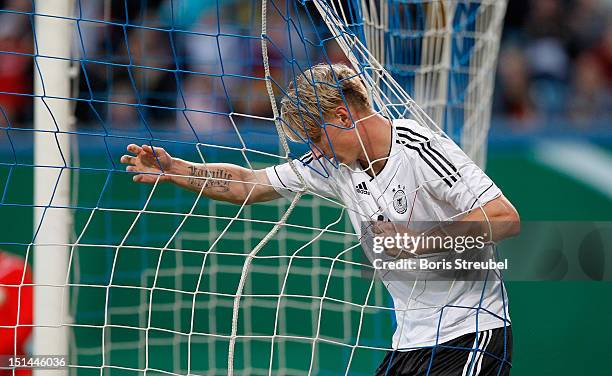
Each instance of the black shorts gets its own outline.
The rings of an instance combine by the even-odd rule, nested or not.
[[[420,375],[427,376],[502,376],[509,375],[511,366],[512,342],[512,332],[510,326],[503,328],[482,331],[478,333],[470,333],[436,346],[412,351],[389,351],[376,371],[375,376],[415,376]]]

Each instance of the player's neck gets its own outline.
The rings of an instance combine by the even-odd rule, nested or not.
[[[360,133],[365,150],[361,154],[358,161],[361,166],[370,176],[374,176],[382,171],[387,161],[391,149],[392,135],[391,130],[392,126],[389,120],[378,114],[376,114],[363,121],[361,125]],[[367,167],[371,164],[371,168]]]

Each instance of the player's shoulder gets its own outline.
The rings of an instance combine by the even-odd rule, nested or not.
[[[404,158],[418,158],[423,145],[431,140],[433,136],[430,130],[422,126],[416,121],[408,119],[398,119],[393,121],[393,125],[395,134],[395,147],[400,151]]]
[[[336,174],[339,166],[335,166],[331,161],[324,157],[316,158],[312,152],[308,152],[293,161],[300,171],[306,172],[311,175],[315,178],[324,178],[321,180],[329,184],[329,178]]]
[[[306,153],[297,158],[297,161],[304,165],[310,165],[315,159],[313,153],[310,151]]]
[[[398,119],[393,121],[394,128],[397,136],[398,136],[396,140],[398,143],[405,144],[421,143],[426,142],[440,135],[436,132],[420,124],[416,121],[411,119]]]
[[[432,171],[442,178],[445,178],[450,175],[455,175],[462,166],[471,161],[457,145],[441,131],[434,131],[420,124],[413,120],[401,120],[394,123],[396,135],[395,139],[396,147],[403,157],[411,165],[425,165],[429,166],[428,171]]]
[[[433,130],[418,123],[417,121],[409,119],[400,119],[393,122],[396,135],[395,139],[395,143],[401,145],[409,155],[413,155],[418,156],[420,151],[424,149],[440,151],[441,150],[448,151],[453,149],[454,143],[442,132],[438,130]]]

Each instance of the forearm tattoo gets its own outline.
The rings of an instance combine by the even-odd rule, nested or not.
[[[216,169],[211,171],[205,168],[201,168],[196,166],[189,166],[190,173],[189,180],[190,185],[195,188],[200,189],[205,185],[205,189],[212,189],[217,192],[223,193],[229,191],[229,185],[232,178],[232,174],[223,169]]]

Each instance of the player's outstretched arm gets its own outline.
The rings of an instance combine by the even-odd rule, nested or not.
[[[126,171],[137,173],[133,177],[133,181],[141,183],[154,184],[157,180],[171,182],[181,187],[199,193],[201,190],[203,195],[213,199],[239,204],[246,202],[248,204],[272,200],[281,197],[271,185],[264,170],[253,171],[236,165],[222,163],[206,164],[194,163],[173,157],[161,147],[152,147],[148,145],[139,146],[131,143],[126,149],[132,154],[121,156],[121,163],[127,164]]]

